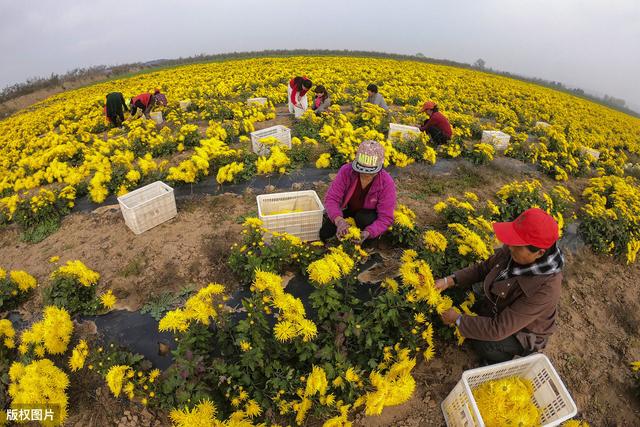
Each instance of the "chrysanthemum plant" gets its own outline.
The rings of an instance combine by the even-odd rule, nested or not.
[[[100,299],[96,295],[96,288],[100,277],[99,273],[93,271],[84,265],[81,261],[70,261],[53,272],[50,277],[50,285],[44,289],[44,298],[46,303],[67,309],[72,315],[81,314],[94,314],[105,308]]]
[[[592,178],[581,196],[586,202],[579,212],[580,224],[578,230],[583,239],[596,252],[618,256],[626,259],[627,263],[634,263],[640,250],[640,190],[636,179],[632,177],[621,178],[614,176]]]
[[[23,302],[27,300],[37,285],[37,280],[25,271],[13,271],[7,272],[0,267],[0,312],[4,312],[12,310],[19,306]]]
[[[265,229],[258,218],[247,218],[243,225],[242,240],[231,247],[229,262],[230,268],[247,283],[253,280],[256,270],[270,271],[272,272],[289,270],[294,271],[304,271],[309,263],[317,258],[319,249],[323,244],[305,244],[297,237],[284,233],[272,233]]]

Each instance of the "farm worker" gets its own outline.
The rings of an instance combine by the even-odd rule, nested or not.
[[[393,223],[396,204],[396,190],[393,178],[383,168],[385,152],[383,146],[377,141],[365,140],[360,145],[356,153],[355,160],[342,166],[329,188],[325,197],[326,214],[320,232],[320,238],[324,241],[334,236],[341,238],[347,234],[349,226],[345,218],[353,218],[357,227],[361,229],[361,242],[378,237],[388,229]]]
[[[139,109],[143,112],[144,116],[148,119],[150,118],[150,113],[155,104],[155,97],[149,93],[142,93],[135,97],[132,97],[130,103],[131,112],[131,116],[137,115],[137,110]]]
[[[424,112],[430,117],[424,121],[423,125],[419,127],[421,131],[428,133],[430,136],[432,141],[437,145],[445,144],[450,141],[452,134],[452,129],[450,124],[446,117],[442,113],[438,111],[438,107],[434,102],[428,101],[423,106],[419,112]]]
[[[366,102],[372,104],[377,105],[385,110],[389,108],[383,96],[378,93],[378,89],[377,85],[373,84],[369,84],[367,87],[368,95]]]
[[[305,77],[298,76],[290,80],[287,90],[289,112],[295,115],[296,118],[300,117],[308,108],[306,94],[312,86],[312,81]]]
[[[444,312],[441,317],[446,324],[457,325],[462,336],[468,339],[471,345],[485,363],[495,363],[510,360],[516,355],[524,356],[544,348],[555,329],[557,307],[560,297],[564,258],[556,242],[559,236],[558,225],[552,216],[537,207],[525,211],[512,222],[493,223],[493,228],[497,237],[504,245],[487,260],[458,271],[451,275],[435,282],[436,288],[442,290],[455,286],[466,288],[477,282],[482,282],[484,295],[472,309],[479,315],[460,314],[453,309]]]
[[[317,85],[314,91],[316,96],[313,102],[312,106],[312,110],[314,110],[317,115],[327,111],[331,104],[331,99],[326,89],[323,85]]]
[[[123,94],[119,92],[112,92],[106,95],[106,101],[104,110],[107,118],[112,125],[117,127],[121,126],[124,121],[124,112],[127,108],[127,106]]]
[[[163,106],[166,107],[168,103],[168,101],[165,95],[161,93],[160,89],[156,88],[154,92],[155,103]]]

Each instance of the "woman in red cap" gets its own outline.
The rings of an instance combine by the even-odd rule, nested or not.
[[[423,124],[419,127],[421,131],[428,133],[430,136],[432,141],[437,145],[445,144],[449,142],[452,136],[452,129],[450,124],[446,117],[442,113],[438,111],[438,107],[433,101],[428,101],[423,106],[420,111],[429,115],[429,118],[425,120]]]
[[[347,234],[349,226],[345,218],[352,217],[358,227],[362,230],[361,241],[376,238],[386,231],[393,223],[396,204],[396,192],[394,180],[383,168],[384,160],[384,148],[378,141],[366,140],[361,143],[357,151],[355,160],[342,166],[327,192],[325,198],[326,215],[320,233],[320,238],[324,241],[334,236],[341,238]]]
[[[562,279],[563,256],[556,243],[559,236],[558,225],[552,216],[537,207],[525,211],[512,222],[494,223],[493,227],[497,238],[505,245],[487,260],[458,271],[452,275],[436,281],[436,287],[442,291],[452,286],[469,287],[478,282],[483,283],[483,297],[474,308],[478,316],[462,315],[451,309],[441,314],[445,324],[457,324],[461,335],[468,339],[474,349],[485,363],[495,363],[510,360],[516,355],[523,356],[544,348],[550,336],[554,331]]]

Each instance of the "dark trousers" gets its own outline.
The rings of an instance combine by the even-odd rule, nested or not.
[[[531,353],[524,349],[518,340],[513,335],[500,341],[484,341],[471,339],[467,340],[480,359],[490,364],[492,364],[512,360],[514,356],[525,356]]]
[[[343,211],[343,218],[354,218],[357,227],[362,230],[374,222],[377,218],[377,214],[376,210],[370,209],[361,209],[353,214],[348,208]],[[319,233],[320,240],[325,241],[335,236],[337,229],[336,225],[325,215],[323,219],[323,223]]]
[[[450,138],[445,135],[442,131],[442,130],[436,127],[430,127],[427,131],[430,136],[430,137],[434,144],[438,145],[447,144],[450,140]]]

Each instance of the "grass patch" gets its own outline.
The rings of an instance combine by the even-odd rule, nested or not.
[[[412,183],[409,187],[410,192],[409,197],[414,200],[422,201],[431,196],[444,196],[460,194],[466,191],[471,191],[476,188],[489,184],[488,179],[476,170],[479,168],[473,168],[463,164],[455,169],[450,175],[435,175],[429,172],[419,173],[413,176]]]
[[[470,167],[462,163],[453,174],[453,179],[448,188],[452,188],[457,191],[465,191],[471,188],[483,186],[489,183],[485,176],[484,176],[478,172],[478,167]]]
[[[59,229],[60,225],[60,219],[49,219],[24,230],[23,231],[21,236],[21,240],[28,243],[37,243],[43,241],[45,238],[54,233]]]
[[[415,200],[423,200],[430,196],[440,196],[446,194],[446,179],[438,177],[427,177],[422,184],[415,190],[419,190],[418,191],[415,196],[420,196]]]
[[[118,274],[123,277],[139,276],[142,272],[145,266],[144,257],[144,253],[135,257],[128,262]]]

